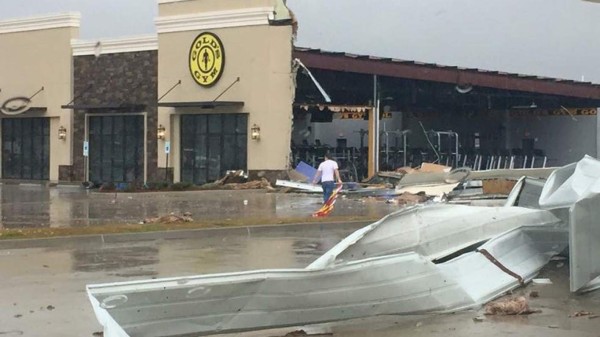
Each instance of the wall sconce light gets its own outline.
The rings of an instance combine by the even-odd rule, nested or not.
[[[258,125],[254,124],[251,129],[251,139],[254,140],[259,140],[260,138],[260,128]]]
[[[58,130],[58,139],[61,140],[65,140],[67,136],[67,129],[63,126],[61,125]]]
[[[165,139],[165,135],[166,131],[165,127],[162,124],[158,126],[157,131],[157,137],[159,140],[163,140]]]

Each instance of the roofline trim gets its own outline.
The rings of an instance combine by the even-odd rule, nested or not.
[[[158,50],[158,37],[155,33],[148,35],[144,35],[129,37],[110,39],[99,40],[95,41],[89,40],[79,40],[75,39],[71,41],[72,52],[73,56],[80,56],[95,55],[96,51],[96,47],[100,42],[101,49],[100,54],[108,54]]]
[[[192,0],[157,0],[157,1],[159,5],[163,4],[172,3],[181,2],[190,1],[194,1]]]
[[[15,33],[28,31],[52,29],[57,28],[79,27],[80,25],[81,14],[77,12],[69,12],[65,13],[51,14],[40,16],[35,16],[24,18],[12,19],[0,21],[0,34]]]
[[[251,8],[221,11],[215,11],[181,15],[165,16],[156,18],[155,22],[158,33],[166,33],[224,28],[263,25],[268,25],[270,21],[274,19],[274,7],[256,7]]]
[[[510,74],[486,72],[475,69],[458,69],[450,67],[443,67],[431,64],[422,64],[399,62],[388,59],[354,58],[346,55],[332,54],[318,50],[309,50],[297,48],[294,51],[294,57],[300,59],[308,67],[327,70],[359,73],[427,81],[439,82],[453,84],[463,84],[507,90],[520,91],[589,99],[600,99],[600,85],[590,83],[561,81],[557,79],[536,77],[532,78],[521,77],[517,74]]]

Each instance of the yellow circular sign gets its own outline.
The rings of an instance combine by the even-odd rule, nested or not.
[[[206,32],[197,36],[191,47],[189,57],[189,64],[191,75],[198,84],[205,87],[209,87],[215,84],[220,78],[224,69],[225,63],[225,52],[221,40],[213,33]]]

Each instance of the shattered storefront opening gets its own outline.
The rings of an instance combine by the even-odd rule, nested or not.
[[[468,69],[340,53],[329,53],[318,50],[296,48],[294,55],[310,69],[310,74],[336,105],[352,105],[377,107],[380,117],[378,131],[378,166],[380,170],[393,170],[405,166],[415,167],[424,162],[432,162],[455,167],[466,166],[476,170],[499,168],[527,168],[560,165],[577,160],[586,154],[597,156],[597,108],[600,104],[600,87],[595,84]],[[363,137],[374,138],[367,133],[366,121],[352,120],[338,121],[335,112],[330,116],[315,110],[319,118],[306,118],[295,111],[294,128],[292,138],[295,146],[303,146],[313,150],[322,146],[333,152],[343,143],[361,153],[366,153]],[[327,104],[320,90],[306,73],[298,72],[297,79],[296,106]],[[353,162],[360,172],[366,172],[365,160]]]
[[[345,180],[356,181],[375,172],[374,155],[370,149],[375,148],[371,145],[372,139],[368,138],[369,130],[374,130],[373,118],[371,118],[374,111],[373,107],[326,104],[302,104],[294,106],[294,114],[292,136],[292,162],[294,167],[303,162],[315,167],[323,160],[325,153],[329,152],[338,163]],[[326,132],[330,132],[338,126],[347,128],[351,123],[360,129],[356,132],[360,134],[360,145],[349,141],[343,131],[338,132],[333,144],[328,141],[333,137],[326,137]]]

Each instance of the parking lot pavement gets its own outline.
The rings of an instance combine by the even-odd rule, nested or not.
[[[167,192],[125,193],[104,193],[75,186],[46,187],[39,185],[9,185],[5,184],[0,186],[0,200],[1,228],[71,227],[92,226],[108,224],[136,224],[147,218],[163,216],[172,213],[179,214],[190,212],[194,220],[254,219],[269,220],[274,223],[287,218],[310,218],[311,214],[319,208],[321,200],[321,194],[279,193],[268,193],[262,190],[234,190]],[[377,218],[398,209],[398,205],[391,205],[381,201],[370,201],[366,199],[347,199],[343,197],[338,199],[332,216],[356,216]]]

